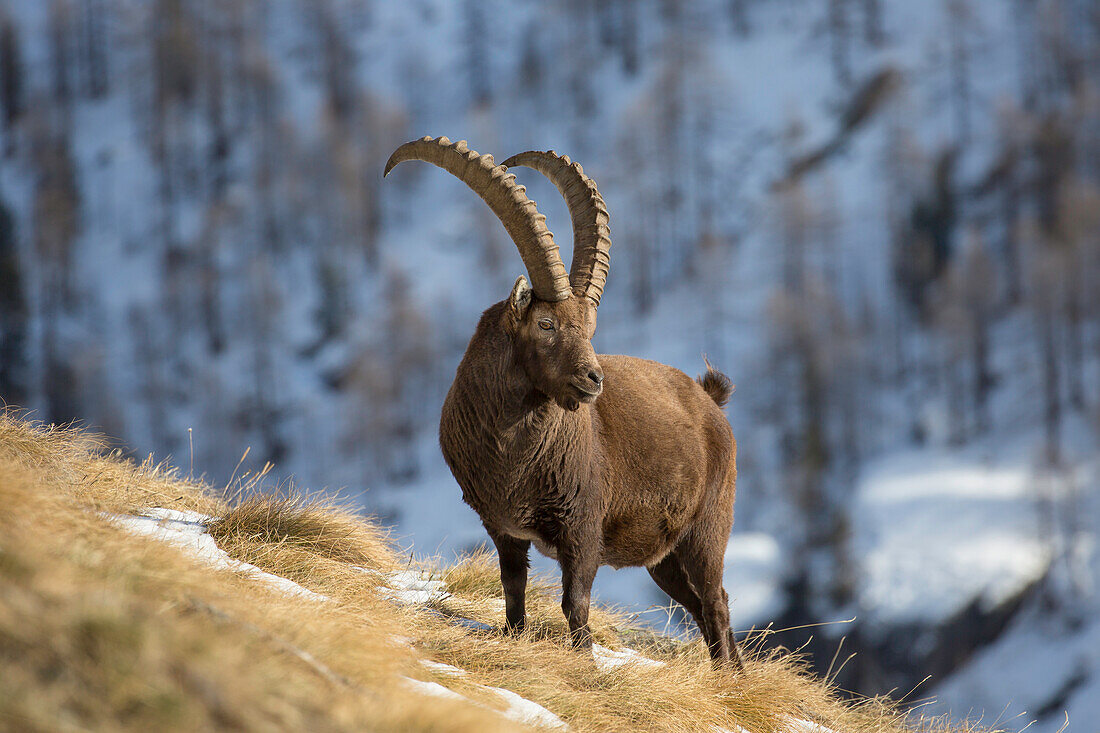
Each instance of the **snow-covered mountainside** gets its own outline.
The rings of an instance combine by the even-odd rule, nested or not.
[[[739,385],[728,413],[739,442],[739,499],[726,576],[736,627],[853,621],[775,636],[792,647],[811,633],[821,669],[857,650],[838,680],[868,693],[947,675],[943,699],[960,704],[989,689],[987,716],[1014,700],[1053,731],[1100,680],[1094,655],[1063,653],[1043,686],[1007,673],[996,655],[1085,644],[1097,601],[1098,465],[1100,271],[1100,16],[1088,0],[778,0],[552,2],[307,0],[0,0],[0,397],[51,420],[79,419],[117,437],[135,453],[169,454],[222,484],[266,468],[303,486],[342,488],[422,553],[463,553],[486,540],[443,463],[434,439],[439,407],[480,311],[503,297],[523,265],[491,212],[455,179],[428,166],[403,166],[382,184],[381,166],[396,145],[424,134],[445,135],[502,159],[521,150],[553,148],[583,162],[611,209],[612,267],[595,340],[598,352],[635,354],[699,373],[704,353]],[[658,626],[670,622],[665,600],[643,570],[602,571],[596,592]],[[557,191],[535,174],[520,173],[568,258],[569,221]]]

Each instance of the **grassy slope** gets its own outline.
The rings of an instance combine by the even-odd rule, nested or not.
[[[754,732],[781,730],[783,716],[812,717],[840,731],[974,730],[937,721],[902,720],[885,700],[844,703],[822,682],[803,675],[792,658],[750,656],[747,673],[739,678],[711,669],[700,645],[652,641],[642,651],[668,663],[660,669],[624,668],[607,673],[564,646],[565,628],[552,585],[535,582],[530,592],[531,629],[520,638],[472,633],[424,611],[398,607],[375,592],[380,578],[352,566],[389,571],[405,565],[378,527],[335,506],[264,497],[230,506],[217,491],[150,462],[139,465],[100,451],[95,441],[82,433],[33,425],[10,415],[0,415],[0,691],[0,729],[37,730],[264,729],[489,731],[515,727],[484,707],[420,696],[400,686],[401,675],[439,682],[495,708],[501,706],[470,683],[505,687],[544,705],[579,731],[706,730],[739,724]],[[154,506],[195,510],[224,518],[211,532],[227,552],[333,598],[329,604],[288,596],[255,580],[209,566],[160,541],[132,535],[103,519],[101,512],[131,513]],[[497,625],[503,615],[494,559],[482,555],[450,567],[433,567],[455,596],[442,609]],[[645,635],[631,635],[624,619],[596,609],[593,624],[597,641],[616,648],[625,636],[644,644]],[[469,670],[467,679],[434,678],[417,660],[432,659]]]

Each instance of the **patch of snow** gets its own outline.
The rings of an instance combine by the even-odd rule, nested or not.
[[[539,704],[522,697],[508,689],[486,686],[484,689],[494,692],[508,703],[508,708],[501,714],[509,719],[522,724],[554,729],[569,729],[568,725],[557,716]]]
[[[798,718],[790,718],[787,730],[791,733],[837,733],[831,729],[809,720]]]
[[[664,662],[646,657],[633,649],[627,648],[620,650],[613,650],[593,643],[593,657],[598,667],[605,672],[630,664],[642,667],[656,668],[665,666]]]
[[[431,660],[423,659],[420,663],[428,670],[441,675],[451,677],[462,677],[467,675],[466,671],[452,665]]]
[[[1049,566],[1049,556],[1040,539],[1028,468],[1018,464],[990,465],[975,456],[928,451],[909,451],[880,460],[866,470],[857,491],[853,515],[853,556],[860,559],[858,601],[873,623],[937,622],[951,617],[976,600],[982,609],[990,609],[1013,597],[1040,578]]]
[[[464,701],[473,703],[470,699],[438,683],[418,680],[408,677],[403,677],[402,682],[408,687],[421,694],[429,696],[447,699]]]
[[[378,590],[382,596],[403,605],[423,605],[448,599],[451,595],[446,589],[445,581],[432,579],[429,572],[409,569],[384,575],[372,569],[359,566],[353,566],[356,570],[383,578],[385,584]]]
[[[837,733],[836,731],[821,725],[805,719],[791,717],[787,719],[786,733]],[[732,729],[720,728],[714,728],[714,733],[750,733],[740,725]]]
[[[1077,624],[1053,622],[1030,609],[1013,622],[1002,636],[990,646],[978,652],[968,664],[949,677],[935,689],[934,712],[981,718],[988,724],[997,719],[996,725],[1019,730],[1030,724],[1029,733],[1057,733],[1069,714],[1071,731],[1100,718],[1100,621],[1087,619]]]
[[[509,690],[492,686],[478,685],[478,688],[495,694],[507,703],[508,707],[501,713],[504,717],[522,724],[555,729],[568,729],[568,725],[544,707]],[[454,678],[467,677],[467,671],[452,665],[431,660],[421,660],[421,664],[427,669],[439,675]]]
[[[138,516],[149,517],[181,524],[191,524],[201,526],[204,533],[206,527],[217,518],[196,511],[186,510],[179,510],[157,507],[142,510]]]
[[[185,549],[194,556],[220,569],[226,569],[241,573],[261,581],[286,593],[318,601],[330,600],[325,596],[314,592],[288,579],[267,572],[252,564],[231,558],[226,552],[217,546],[213,538],[207,531],[207,527],[215,518],[195,512],[187,512],[156,507],[144,510],[138,515],[104,514],[111,522],[131,532],[148,536]]]
[[[451,598],[451,594],[446,591],[446,585],[444,581],[432,579],[427,572],[412,570],[406,570],[393,573],[386,576],[386,586],[379,590],[384,596],[403,604],[410,605],[422,605]]]

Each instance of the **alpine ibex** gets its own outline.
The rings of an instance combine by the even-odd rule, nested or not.
[[[497,166],[490,155],[480,156],[463,142],[427,137],[401,145],[386,163],[385,174],[407,159],[429,161],[461,179],[489,205],[518,247],[531,281],[519,276],[508,298],[484,311],[442,408],[440,448],[468,503],[479,515],[498,552],[506,610],[506,629],[515,632],[524,628],[529,545],[561,563],[562,605],[575,647],[592,648],[588,620],[591,588],[599,565],[646,567],[658,586],[687,610],[698,624],[713,659],[741,666],[740,654],[729,626],[728,597],[722,586],[724,552],[732,524],[735,493],[735,441],[722,409],[733,389],[728,378],[711,368],[696,381],[670,366],[627,356],[595,354],[591,344],[599,304],[608,271],[610,242],[607,209],[596,187],[577,164],[552,152],[524,152]],[[572,219],[575,254],[568,274],[544,218],[506,167],[528,166],[548,176],[565,198]]]

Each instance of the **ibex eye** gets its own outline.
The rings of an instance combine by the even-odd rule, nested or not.
[[[553,330],[554,326],[552,320],[547,318],[538,320],[538,325],[541,329],[546,330]]]

